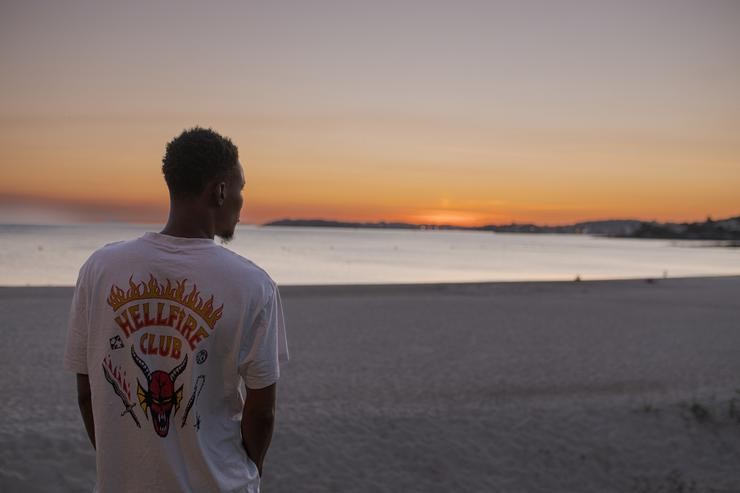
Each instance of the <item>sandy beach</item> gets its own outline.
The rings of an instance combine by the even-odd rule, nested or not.
[[[265,467],[264,492],[711,492],[740,492],[740,277],[647,280],[372,286],[282,287],[291,360],[281,371],[277,428]],[[0,288],[4,343],[0,347],[2,414],[0,433],[0,488],[3,492],[90,491],[94,481],[94,455],[86,439],[76,405],[72,375],[62,370],[63,336],[73,288]]]

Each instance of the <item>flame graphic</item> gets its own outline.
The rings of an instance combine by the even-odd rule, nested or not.
[[[156,278],[150,273],[150,279],[146,282],[142,281],[138,283],[133,282],[133,274],[129,279],[129,289],[125,291],[116,285],[112,285],[107,301],[114,311],[130,301],[155,298],[171,300],[187,307],[198,315],[213,329],[217,321],[221,318],[223,310],[223,304],[214,310],[214,295],[204,302],[194,282],[189,293],[185,295],[187,279],[175,281],[174,287],[170,279],[166,279],[166,284],[158,282]]]

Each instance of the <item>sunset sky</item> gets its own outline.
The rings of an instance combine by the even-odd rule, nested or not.
[[[92,1],[2,1],[0,24],[0,222],[165,221],[168,197],[160,169],[165,143],[184,128],[199,124],[226,134],[238,145],[247,180],[242,222],[257,223],[287,217],[374,221],[379,220],[469,225],[520,222],[563,224],[592,219],[623,218],[666,221],[691,221],[740,215],[740,1],[495,2],[491,1],[360,1],[106,2]]]

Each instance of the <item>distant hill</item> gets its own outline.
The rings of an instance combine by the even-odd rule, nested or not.
[[[640,226],[641,222],[636,220],[611,220],[582,222],[571,225],[557,226],[542,226],[526,223],[513,223],[506,225],[488,225],[476,227],[467,227],[450,225],[420,224],[393,222],[349,222],[315,219],[283,219],[264,224],[264,226],[322,227],[349,228],[398,229],[466,230],[475,231],[509,232],[528,233],[562,233],[608,235],[629,234]]]
[[[350,222],[316,219],[283,219],[263,224],[267,226],[317,227],[342,228],[399,229],[457,230],[526,233],[537,233],[582,234],[616,237],[695,239],[728,240],[740,240],[740,216],[714,221],[710,217],[704,223],[667,223],[649,222],[627,219],[617,219],[581,222],[570,225],[552,226],[542,226],[526,223],[522,224],[514,223],[503,225],[488,225],[477,227],[466,227],[450,225],[418,224],[395,222]]]
[[[282,226],[305,227],[319,227],[342,228],[368,228],[377,229],[381,228],[394,229],[425,229],[425,225],[421,225],[405,223],[393,222],[389,223],[385,222],[347,222],[316,219],[300,219],[296,220],[290,219],[283,219],[263,224],[263,226]],[[443,229],[455,228],[451,226],[447,227],[440,227]]]
[[[642,222],[634,232],[627,236],[641,238],[691,239],[722,240],[740,240],[740,215],[736,217],[715,221],[708,217],[705,222],[685,223],[670,223]]]
[[[608,236],[627,235],[636,230],[640,226],[640,221],[632,220],[615,219],[610,220],[579,222],[571,225],[551,226],[540,226],[533,224],[518,224],[514,223],[507,225],[488,225],[473,229],[498,232],[543,233],[578,234],[603,235]]]

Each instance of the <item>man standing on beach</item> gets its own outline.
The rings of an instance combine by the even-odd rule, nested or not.
[[[167,145],[162,168],[170,195],[170,218],[161,233],[149,232],[134,240],[111,243],[93,253],[80,270],[71,308],[64,365],[77,374],[78,402],[87,433],[96,452],[97,492],[181,491],[186,492],[258,492],[263,461],[272,437],[280,362],[288,359],[281,299],[275,282],[256,264],[213,242],[216,235],[226,242],[233,237],[243,203],[244,176],[235,144],[210,129],[196,128],[185,131]]]

